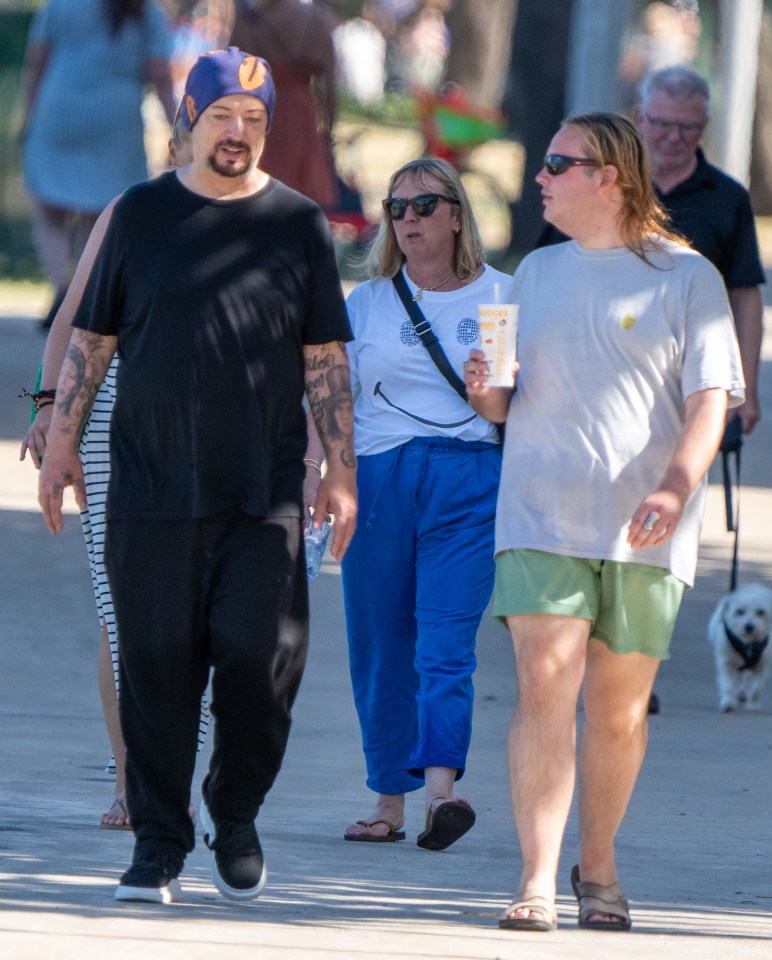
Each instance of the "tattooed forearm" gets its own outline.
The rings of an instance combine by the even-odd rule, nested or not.
[[[85,378],[86,364],[86,359],[78,348],[70,346],[67,351],[60,379],[61,387],[57,392],[57,406],[69,416],[72,412],[73,404],[80,391]]]
[[[305,355],[305,365],[306,375],[322,370],[328,369],[339,362],[340,355],[345,357],[345,350],[343,344],[339,342],[332,343],[308,348],[304,351]]]
[[[350,470],[356,466],[353,448],[353,403],[351,393],[348,360],[341,343],[305,347],[306,389],[313,418],[329,462],[337,462]]]
[[[62,368],[58,385],[56,402],[57,426],[61,432],[79,434],[87,420],[96,395],[108,369],[115,347],[115,339],[77,330],[73,334]]]

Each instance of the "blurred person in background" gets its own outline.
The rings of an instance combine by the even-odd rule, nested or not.
[[[209,50],[218,49],[227,44],[233,25],[234,0],[166,0],[166,6],[171,9],[173,21],[172,30],[172,52],[171,59],[175,93],[175,99],[179,100],[182,94],[187,76],[198,56]]]
[[[399,31],[399,49],[402,79],[407,88],[417,86],[435,90],[439,88],[444,78],[445,68],[450,49],[451,38],[445,19],[445,15],[451,4],[450,0],[424,0],[419,9],[410,17],[406,19]]]
[[[34,239],[41,265],[54,290],[54,303],[43,327],[48,329],[68,287],[72,265],[81,253],[99,214],[116,195],[148,176],[141,109],[147,83],[153,84],[171,125],[175,110],[170,62],[170,37],[164,13],[157,4],[143,0],[50,0],[36,12],[29,35],[24,68],[23,167],[25,183],[32,199]]]
[[[331,13],[321,5],[294,0],[236,0],[234,25],[230,43],[246,52],[268,59],[276,89],[276,106],[261,162],[264,171],[313,200],[326,210],[337,207],[338,196],[331,145],[331,134],[337,111],[334,44],[332,37],[335,21]]]
[[[343,89],[359,103],[365,105],[376,103],[383,98],[386,76],[386,39],[378,24],[377,11],[374,2],[364,2],[360,16],[342,20],[332,31],[336,57],[338,81]]]

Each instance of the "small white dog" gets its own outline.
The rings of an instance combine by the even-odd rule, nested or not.
[[[730,712],[742,706],[745,710],[755,711],[760,709],[760,697],[772,663],[772,647],[769,642],[772,629],[772,590],[761,584],[750,584],[741,587],[723,597],[712,614],[708,627],[708,638],[714,648],[719,702],[721,712]]]

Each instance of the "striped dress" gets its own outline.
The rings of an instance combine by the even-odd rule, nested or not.
[[[100,625],[106,624],[111,654],[116,691],[120,696],[118,658],[118,638],[112,599],[104,564],[104,549],[107,491],[110,472],[109,449],[110,420],[115,399],[118,360],[115,356],[98,392],[82,438],[79,451],[84,473],[88,506],[81,512],[80,517],[88,554]],[[205,740],[209,722],[209,715],[206,696],[202,701],[198,737],[199,751]],[[112,767],[112,760],[107,767]]]

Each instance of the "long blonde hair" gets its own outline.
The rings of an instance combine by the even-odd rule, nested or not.
[[[396,186],[405,176],[412,175],[429,193],[436,189],[426,181],[431,176],[440,182],[441,192],[459,201],[460,219],[460,229],[456,236],[453,265],[456,274],[463,282],[472,279],[485,260],[484,250],[468,196],[457,171],[445,160],[431,157],[413,160],[405,164],[392,174],[387,189],[387,198],[391,197]],[[365,265],[370,278],[390,278],[396,275],[406,259],[398,245],[392,223],[382,210],[378,229],[365,258]]]
[[[663,249],[662,240],[666,239],[688,246],[688,242],[672,228],[670,218],[654,192],[648,153],[644,140],[634,124],[618,113],[594,112],[568,117],[563,124],[573,129],[582,137],[589,155],[601,167],[608,165],[615,167],[618,175],[617,182],[622,195],[622,218],[621,227],[625,245],[645,262],[651,263],[645,253]]]

